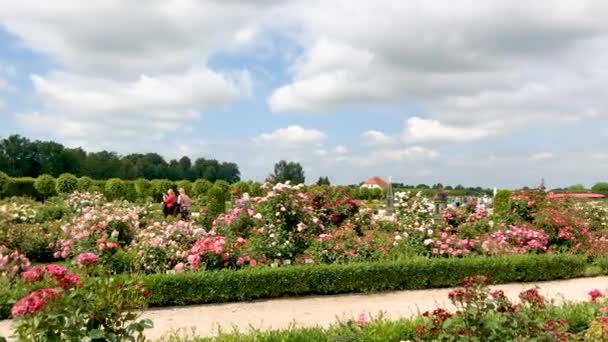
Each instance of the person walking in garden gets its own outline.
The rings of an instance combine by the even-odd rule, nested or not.
[[[169,215],[175,215],[176,211],[175,210],[177,206],[176,204],[177,200],[177,199],[173,190],[169,189],[167,193],[163,198],[164,208],[164,214],[166,218]]]
[[[190,217],[190,213],[191,201],[190,197],[186,194],[185,189],[181,188],[179,190],[179,195],[177,201],[179,208],[181,216],[182,221],[189,221]]]

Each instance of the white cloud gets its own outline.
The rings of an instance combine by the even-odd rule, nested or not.
[[[547,152],[538,152],[540,153],[536,153],[531,156],[531,159],[535,161],[542,161],[552,159],[555,157],[553,153]]]
[[[394,144],[397,140],[392,137],[388,136],[382,132],[375,130],[370,130],[361,134],[361,138],[364,144],[373,146],[376,145],[387,145]]]
[[[359,2],[345,1],[308,1],[304,4],[291,2],[277,17],[289,27],[300,27],[299,38],[304,51],[292,67],[292,79],[275,90],[268,100],[271,110],[282,112],[325,112],[360,104],[411,104],[422,108],[440,123],[433,128],[454,140],[478,140],[495,134],[498,127],[506,131],[541,121],[568,120],[595,118],[607,112],[608,106],[605,85],[608,81],[606,70],[608,31],[608,3],[597,0],[566,2],[555,0],[530,3],[495,0],[462,4],[446,0],[397,2],[391,1]],[[460,138],[463,132],[468,138]]]
[[[316,129],[307,129],[296,125],[280,128],[270,133],[265,133],[254,138],[254,142],[276,148],[305,148],[311,146],[320,146],[326,138],[326,134]]]
[[[149,76],[143,75],[131,82],[123,82],[109,79],[93,78],[62,72],[55,72],[45,76],[33,75],[32,79],[35,89],[44,105],[44,112],[16,114],[17,121],[30,130],[49,133],[69,141],[85,141],[84,146],[93,148],[123,144],[131,139],[140,140],[159,140],[178,130],[185,130],[188,125],[199,120],[203,111],[224,106],[233,99],[248,94],[250,87],[249,75],[245,72],[231,77],[215,73],[207,69],[191,69],[182,74],[163,74],[159,76]]]
[[[405,130],[403,136],[403,140],[407,142],[447,141],[460,142],[466,142],[479,140],[489,136],[494,135],[499,133],[498,129],[487,126],[483,127],[463,127],[451,126],[443,124],[438,120],[430,119],[424,119],[417,117],[412,117],[407,120]]]
[[[597,161],[608,161],[608,153],[600,152],[596,152],[598,153],[593,153],[591,154],[591,158]]]
[[[6,29],[21,38],[25,47],[46,55],[64,67],[89,74],[138,77],[141,73],[156,73],[180,71],[205,63],[214,52],[240,44],[254,37],[256,28],[265,18],[274,1],[251,2],[239,1],[224,2],[191,0],[175,1],[150,0],[143,6],[136,2],[112,0],[108,1],[97,1],[59,0],[43,3],[32,0],[25,0],[17,2],[3,1],[0,18]],[[112,21],[95,20],[98,18],[107,18]]]
[[[342,145],[337,145],[333,150],[334,153],[339,155],[343,155],[348,153],[348,148],[346,146]]]
[[[32,75],[32,83],[43,107],[28,110],[36,114],[20,114],[16,117],[26,130],[35,130],[63,141],[87,141],[86,146],[95,148],[105,146],[119,150],[127,143],[147,144],[184,130],[201,118],[203,112],[224,107],[240,97],[252,94],[253,82],[247,70],[214,70],[207,64],[214,54],[247,45],[255,39],[258,28],[274,1],[267,1],[254,4],[243,1],[224,2],[189,0],[168,3],[164,1],[152,0],[143,5],[125,1],[96,1],[84,3],[76,0],[61,0],[45,3],[29,0],[3,3],[0,18],[3,28],[16,36],[22,46],[48,58],[55,69],[47,74]],[[94,18],[109,18],[111,24]]]

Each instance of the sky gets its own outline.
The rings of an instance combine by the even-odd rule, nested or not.
[[[243,179],[263,180],[280,158],[303,164],[308,182],[327,175],[334,184],[354,184],[376,175],[408,184],[435,183],[508,188],[538,185],[542,177],[549,188],[581,183],[587,185],[608,179],[608,2],[601,0],[549,0],[421,1],[310,0],[306,1],[247,0],[89,0],[20,1],[0,0],[0,138],[17,133],[32,139],[54,140],[72,148],[80,146],[88,151],[111,150],[119,153],[156,152],[167,158],[200,157],[237,162]]]

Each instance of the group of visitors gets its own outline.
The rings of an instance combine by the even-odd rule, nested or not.
[[[173,189],[169,189],[166,194],[163,195],[163,200],[162,204],[163,213],[166,217],[170,215],[174,216],[181,215],[181,219],[184,221],[190,221],[190,215],[191,200],[183,188],[179,188],[179,195],[176,196]]]

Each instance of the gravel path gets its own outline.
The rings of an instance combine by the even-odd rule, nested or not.
[[[273,329],[286,328],[292,325],[301,327],[308,326],[326,326],[339,319],[356,318],[361,312],[376,314],[383,312],[386,318],[395,319],[414,316],[418,313],[440,307],[452,308],[447,296],[451,289],[432,289],[428,290],[402,291],[363,295],[322,296],[278,299],[248,302],[152,309],[147,311],[143,317],[153,319],[155,327],[146,334],[149,338],[156,339],[175,330],[196,328],[196,334],[203,336],[217,335],[219,325],[224,331],[236,328],[244,332],[251,327],[263,329]],[[588,292],[593,289],[608,290],[608,276],[533,283],[522,283],[498,285],[491,288],[501,289],[513,300],[520,292],[535,286],[540,286],[540,293],[559,302],[565,300],[574,302],[588,300]],[[10,336],[10,320],[0,321],[0,336]]]

